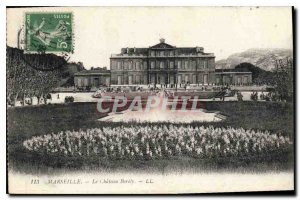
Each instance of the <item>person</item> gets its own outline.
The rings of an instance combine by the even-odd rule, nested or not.
[[[260,99],[263,100],[265,100],[265,96],[263,92],[260,94]]]
[[[241,92],[237,91],[237,99],[238,101],[242,101],[243,99],[243,94],[242,96]]]
[[[228,88],[226,88],[226,94],[228,95],[230,93],[230,89]]]
[[[59,94],[57,94],[57,99],[59,99]]]

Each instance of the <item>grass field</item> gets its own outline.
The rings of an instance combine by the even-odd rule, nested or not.
[[[108,122],[100,122],[95,120],[106,115],[97,112],[96,103],[81,103],[42,105],[38,106],[26,107],[8,108],[7,113],[7,128],[8,150],[10,166],[17,170],[29,172],[33,171],[47,171],[48,167],[43,165],[51,160],[42,155],[28,154],[22,145],[23,141],[37,135],[42,135],[53,132],[54,133],[67,130],[75,130],[99,127],[127,125],[133,125],[129,124]],[[149,170],[154,171],[175,170],[179,171],[188,168],[194,171],[205,169],[208,170],[216,170],[223,169],[232,170],[236,169],[247,170],[273,170],[288,169],[292,168],[293,160],[292,151],[284,155],[278,156],[268,160],[258,158],[252,163],[251,159],[235,158],[213,160],[197,160],[189,158],[178,158],[171,160],[163,160],[136,162],[137,161],[103,161],[87,165],[88,162],[72,160],[60,161],[58,157],[58,164],[54,167],[64,169],[71,167],[70,162],[77,163],[79,168],[98,169],[110,171],[111,170]],[[290,136],[293,141],[294,134],[294,126],[293,105],[286,103],[264,102],[202,102],[201,107],[210,111],[217,110],[228,116],[227,119],[221,122],[213,122],[207,123],[193,122],[192,125],[212,125],[216,127],[221,127],[228,126],[247,129],[269,130],[273,133],[281,133],[286,136]]]

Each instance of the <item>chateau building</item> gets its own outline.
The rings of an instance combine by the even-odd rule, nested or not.
[[[216,79],[215,85],[247,85],[252,84],[252,72],[246,70],[228,69],[216,69],[215,73]]]
[[[178,47],[167,44],[164,39],[160,39],[160,43],[157,44],[148,48],[122,48],[120,54],[113,54],[110,59],[111,81],[111,85],[122,85],[145,84],[166,84],[172,87],[176,84],[184,83],[197,84],[215,84],[215,57],[213,53],[205,53],[203,47]]]
[[[120,54],[112,54],[110,58],[110,70],[96,68],[98,69],[86,70],[75,74],[75,85],[77,88],[86,87],[95,87],[115,85],[147,85],[151,84],[158,85],[163,85],[169,87],[173,87],[185,84],[214,85],[248,85],[252,83],[252,73],[249,71],[233,69],[215,69],[215,57],[213,53],[205,53],[203,47],[178,47],[165,43],[165,39],[160,39],[160,43],[157,44],[148,48],[122,48]]]

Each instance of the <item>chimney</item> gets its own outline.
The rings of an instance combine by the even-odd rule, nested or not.
[[[203,47],[198,47],[197,45],[196,50],[196,52],[199,53],[203,53],[203,49],[204,51]]]

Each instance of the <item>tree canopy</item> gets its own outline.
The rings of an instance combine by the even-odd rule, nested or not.
[[[31,97],[35,96],[39,99],[43,96],[48,94],[53,88],[57,87],[61,79],[61,75],[65,68],[67,61],[62,57],[52,54],[24,54],[23,50],[15,48],[7,47],[7,58],[6,62],[7,78],[7,97],[9,102],[15,102],[18,98],[23,100],[27,97]]]

